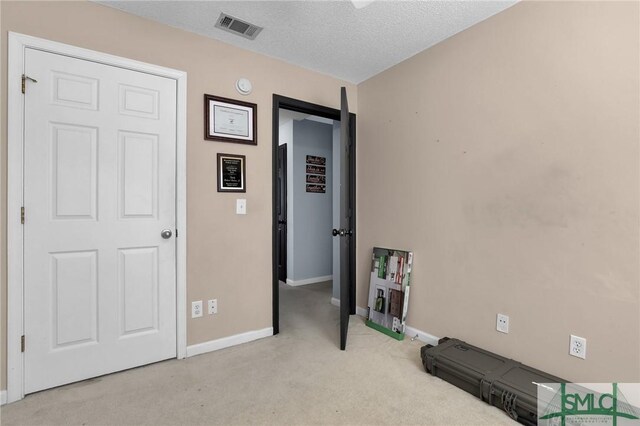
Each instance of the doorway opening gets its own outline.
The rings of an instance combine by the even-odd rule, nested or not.
[[[327,118],[280,109],[279,113],[278,180],[278,231],[280,239],[279,272],[279,280],[291,286],[300,286],[332,280],[335,272],[335,266],[339,259],[334,259],[338,246],[330,231],[339,219],[339,199],[335,199],[339,193],[339,158],[334,158],[339,154],[340,134],[340,123]],[[334,296],[337,301],[340,295],[334,290]]]
[[[333,280],[332,303],[340,302],[340,271],[339,238],[332,228],[340,227],[340,193],[342,168],[337,166],[340,155],[341,111],[323,106],[281,96],[274,94],[273,103],[273,255],[272,261],[273,309],[273,334],[279,333],[280,317],[279,281],[284,281],[290,285],[298,285]],[[351,231],[355,230],[355,147],[355,114],[348,114],[349,151],[348,162],[349,212],[351,219]],[[347,302],[349,312],[355,315],[355,270],[352,266],[347,281],[349,295]],[[353,233],[348,235],[350,246],[343,262],[355,265],[355,240]],[[293,203],[295,194],[306,199],[305,203]],[[297,136],[298,144],[294,144],[294,129]]]

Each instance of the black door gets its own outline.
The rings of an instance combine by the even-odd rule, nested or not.
[[[277,174],[277,212],[279,243],[278,268],[278,277],[280,281],[286,282],[287,276],[287,145],[283,144],[278,147]]]
[[[352,193],[352,177],[351,172],[353,156],[352,147],[354,146],[351,139],[352,132],[346,90],[343,86],[341,92],[341,108],[340,123],[341,127],[340,140],[340,228],[336,234],[334,229],[334,237],[340,238],[340,347],[343,351],[346,347],[349,318],[355,304],[352,290],[356,284],[353,280],[353,249],[352,245],[354,237],[352,226],[352,215],[354,210],[351,204],[353,200]]]

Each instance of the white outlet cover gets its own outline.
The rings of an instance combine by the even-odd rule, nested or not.
[[[569,354],[582,359],[586,359],[587,342],[586,339],[578,336],[570,335],[570,343]]]
[[[509,331],[509,318],[507,315],[501,314],[497,314],[496,326],[496,330],[503,333],[508,333]]]
[[[192,318],[196,318],[201,317],[203,316],[202,301],[193,301],[192,304]]]

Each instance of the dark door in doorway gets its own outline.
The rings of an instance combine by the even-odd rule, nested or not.
[[[279,243],[278,266],[278,279],[286,283],[287,275],[287,145],[283,144],[278,146],[277,175],[277,211],[278,229]]]
[[[278,195],[280,184],[278,177],[280,172],[278,168],[280,152],[279,142],[280,108],[305,114],[328,118],[335,121],[349,122],[342,128],[342,132],[347,131],[348,137],[341,137],[348,151],[342,164],[346,164],[345,172],[341,172],[341,182],[343,188],[348,188],[347,192],[342,199],[346,199],[344,217],[349,219],[339,225],[345,230],[345,237],[340,237],[345,243],[340,255],[341,268],[345,268],[341,274],[341,288],[341,292],[346,294],[341,296],[341,316],[345,316],[345,326],[341,327],[340,346],[343,350],[346,346],[346,333],[348,325],[348,316],[356,313],[355,299],[356,291],[355,286],[356,216],[356,183],[355,179],[356,161],[355,155],[356,133],[356,114],[348,113],[348,106],[340,110],[274,94],[272,110],[272,188],[273,211],[272,220],[272,283],[273,329],[274,335],[279,333],[279,282],[282,244],[286,244],[286,235],[281,235],[279,223],[279,204]],[[342,118],[346,112],[346,120]],[[286,168],[282,171],[286,176]],[[342,279],[343,274],[348,278]],[[286,203],[286,194],[284,198]]]
[[[349,109],[345,87],[341,87],[341,113],[340,124],[341,128],[340,139],[340,229],[332,231],[334,236],[340,238],[340,344],[341,351],[346,348],[349,320],[355,296],[351,290],[355,288],[355,282],[352,271],[354,266],[352,262],[354,259],[352,245],[354,238],[354,234],[352,226],[353,202],[352,172],[353,148]]]

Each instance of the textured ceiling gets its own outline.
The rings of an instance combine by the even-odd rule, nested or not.
[[[363,8],[356,8],[349,0],[325,1],[263,1],[96,1],[102,4],[182,29],[223,41],[236,46],[273,57],[354,83],[358,83],[471,26],[513,5],[517,0],[491,1],[375,1]],[[264,28],[255,41],[251,41],[215,28],[216,21],[221,11]]]

